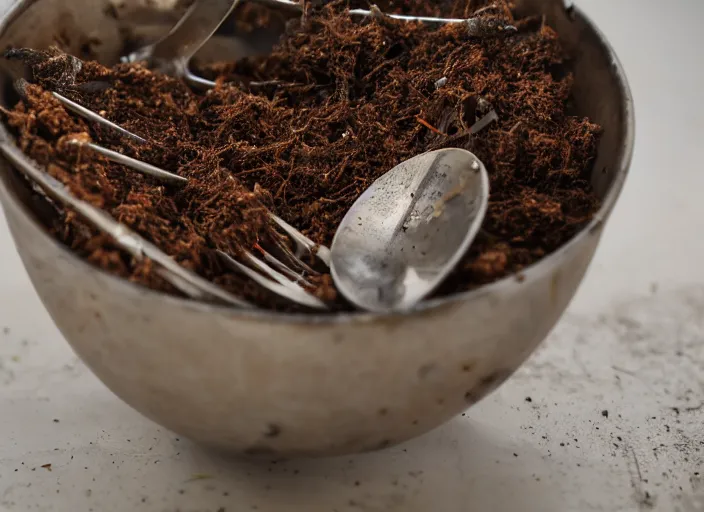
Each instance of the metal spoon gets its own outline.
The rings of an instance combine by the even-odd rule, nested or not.
[[[478,232],[487,209],[489,190],[488,174],[483,164],[473,153],[460,149],[443,149],[422,154],[401,163],[376,180],[358,199],[344,217],[334,237],[331,249],[331,273],[337,287],[344,297],[356,306],[369,311],[384,312],[410,309],[435,289],[447,276],[463,256]]]
[[[153,44],[140,49],[122,59],[127,62],[145,61],[149,62],[151,67],[165,73],[184,78],[188,81],[194,80],[198,86],[199,77],[192,75],[188,68],[189,61],[213,35],[221,25],[235,9],[240,0],[198,0],[192,4],[188,10],[180,20],[165,37]]]

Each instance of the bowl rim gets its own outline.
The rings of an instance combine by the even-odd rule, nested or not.
[[[22,212],[30,223],[62,254],[84,268],[88,273],[96,271],[126,293],[167,302],[175,306],[199,312],[235,317],[245,320],[282,324],[331,326],[398,319],[409,319],[447,307],[474,300],[486,295],[500,294],[509,287],[522,285],[543,275],[585,239],[602,228],[618,200],[628,174],[633,156],[635,136],[635,116],[632,93],[623,66],[611,45],[603,33],[590,18],[577,6],[573,6],[570,14],[590,29],[611,59],[612,70],[623,96],[623,125],[625,132],[621,155],[613,179],[599,209],[589,223],[559,249],[516,273],[511,274],[493,282],[468,291],[426,300],[409,310],[390,313],[377,313],[361,311],[334,313],[289,313],[253,308],[236,308],[232,306],[203,302],[158,291],[113,275],[100,268],[90,264],[46,232],[39,224],[30,210],[8,187],[4,180],[0,179],[0,190],[15,209]],[[0,20],[0,37],[18,16],[38,0],[28,0],[16,3],[6,11]],[[0,137],[12,139],[4,123],[0,123]],[[3,159],[6,167],[13,167],[10,163]]]

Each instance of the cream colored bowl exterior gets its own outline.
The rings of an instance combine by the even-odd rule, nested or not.
[[[632,146],[632,111],[627,87],[617,63],[612,72],[621,86],[621,148],[611,160],[613,176],[605,195],[604,206],[592,224],[560,251],[520,274],[467,294],[429,303],[413,314],[393,316],[356,315],[333,317],[286,316],[244,312],[165,296],[111,276],[83,262],[48,235],[31,214],[15,172],[5,162],[0,172],[0,198],[20,255],[39,296],[68,342],[97,376],[119,397],[152,420],[197,442],[235,452],[281,456],[323,456],[377,449],[407,440],[442,424],[480,399],[506,379],[524,361],[551,330],[567,306],[586,271],[627,172]],[[596,31],[590,37],[602,40]]]

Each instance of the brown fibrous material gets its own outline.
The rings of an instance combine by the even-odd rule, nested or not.
[[[490,204],[481,232],[456,270],[437,293],[448,294],[468,290],[519,271],[567,243],[592,217],[600,203],[588,184],[600,129],[587,119],[571,114],[572,79],[568,59],[554,31],[537,19],[514,19],[509,3],[487,8],[477,2],[458,0],[430,7],[420,0],[381,5],[387,11],[469,18],[478,8],[488,27],[512,25],[518,29],[472,38],[464,24],[433,26],[382,19],[353,19],[346,13],[347,3],[338,0],[321,7],[309,7],[304,17],[291,23],[271,55],[215,65],[199,71],[220,84],[206,94],[191,90],[179,80],[155,73],[140,65],[122,64],[109,68],[87,61],[77,71],[69,57],[58,51],[44,53],[32,63],[35,84],[26,86],[23,99],[5,116],[23,150],[82,199],[101,208],[155,244],[187,268],[264,307],[285,308],[279,301],[224,265],[215,250],[238,256],[245,250],[254,251],[277,235],[265,212],[270,209],[318,243],[329,245],[338,225],[355,199],[378,177],[402,161],[428,150],[457,146],[474,152],[485,164],[490,174]],[[69,211],[59,209],[49,228],[58,238],[96,265],[141,284],[176,293],[154,273],[150,261],[137,262],[117,248],[108,237],[95,232]],[[75,137],[90,140],[189,178],[187,186],[164,185],[65,142]],[[58,91],[150,141],[144,146],[89,124],[66,111],[49,91]],[[336,301],[335,309],[346,308],[326,275],[318,281],[317,294]],[[498,119],[476,134],[469,127],[493,109]]]

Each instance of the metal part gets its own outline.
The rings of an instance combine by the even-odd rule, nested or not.
[[[88,109],[56,92],[52,92],[53,96],[63,104],[67,109],[88,120],[102,125],[140,143],[144,143],[147,141],[139,136],[106,119],[98,114]],[[22,84],[16,86],[18,89],[22,87]]]
[[[304,254],[310,252],[314,253],[320,261],[324,263],[329,267],[331,264],[331,256],[330,251],[327,247],[316,244],[278,216],[271,214],[272,220],[282,229],[287,233],[296,244],[297,248],[296,257],[299,258]]]
[[[183,184],[188,182],[187,178],[182,177],[164,170],[142,161],[124,155],[115,151],[104,148],[96,144],[75,139],[69,142],[71,143],[90,150],[116,163],[124,165],[136,171],[156,178],[166,182]]]
[[[126,61],[131,62],[144,60],[148,62],[150,66],[163,72],[177,76],[184,76],[188,69],[189,61],[197,52],[211,37],[237,6],[240,0],[196,0],[185,14],[168,35],[153,45],[141,49],[126,57]]]
[[[261,274],[241,263],[222,251],[217,252],[232,268],[241,272],[263,287],[292,302],[302,305],[321,310],[329,309],[326,304],[311,294],[296,282],[292,281],[289,275],[293,272],[280,262],[277,262],[277,266],[281,265],[286,269],[288,276],[279,272],[249,252],[244,254],[246,260],[255,268],[261,272]],[[302,279],[299,275],[296,281]]]
[[[339,290],[350,302],[365,310],[383,312],[413,308],[443,281],[463,256],[479,230],[487,208],[489,195],[489,178],[483,163],[473,153],[460,149],[443,149],[422,154],[401,163],[375,181],[356,201],[342,220],[332,244],[332,275]]]
[[[479,18],[446,18],[383,13],[375,4],[369,10],[361,9],[350,9],[348,13],[352,16],[369,17],[384,16],[396,20],[408,22],[417,22],[433,24],[449,24],[464,23],[468,25],[470,32],[474,32],[476,26],[483,26]],[[302,2],[291,0],[247,0],[255,3],[266,6],[273,9],[279,9],[294,14],[303,14],[303,8]],[[501,30],[517,30],[512,26],[503,24]]]
[[[285,456],[321,456],[366,451],[397,444],[439,426],[491,392],[519,367],[555,325],[582,280],[628,173],[633,147],[634,123],[632,99],[624,73],[611,47],[595,26],[575,6],[571,16],[547,18],[565,45],[578,44],[574,59],[575,111],[604,127],[592,180],[603,204],[593,220],[565,246],[521,273],[473,291],[424,302],[412,311],[395,314],[292,315],[253,310],[239,310],[172,297],[114,277],[84,262],[45,231],[17,163],[4,159],[0,171],[0,199],[20,256],[42,301],[68,342],[99,378],[128,404],[167,428],[206,445],[231,452]],[[98,20],[84,28],[116,35],[115,22],[104,16],[105,0],[27,0],[17,3],[0,21],[0,43],[4,47],[31,47],[60,33],[66,11],[83,13],[82,19]],[[115,40],[105,40],[106,59],[114,55]],[[533,14],[542,15],[548,3],[535,0]],[[9,106],[5,88],[0,91],[3,106]],[[7,128],[0,124],[0,135],[9,141]],[[8,83],[12,76],[0,74]]]

